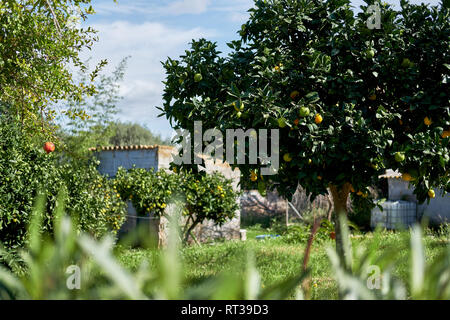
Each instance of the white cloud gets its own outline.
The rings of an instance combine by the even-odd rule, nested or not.
[[[90,25],[98,31],[99,41],[92,50],[84,53],[86,58],[93,54],[94,63],[102,59],[108,59],[109,65],[105,71],[109,73],[125,56],[131,56],[126,71],[124,81],[121,85],[120,93],[124,98],[119,105],[121,111],[118,116],[121,120],[137,122],[148,125],[155,132],[168,136],[172,131],[167,121],[161,118],[155,118],[160,112],[154,106],[162,106],[163,82],[165,76],[163,67],[160,62],[166,60],[168,56],[177,57],[184,52],[191,40],[203,37],[208,38],[216,35],[216,31],[199,28],[183,29],[169,27],[161,23],[149,22],[137,24],[126,21],[117,21],[107,24],[96,24]]]
[[[95,10],[100,14],[124,14],[128,15],[133,14],[140,14],[160,16],[164,15],[168,16],[173,15],[196,14],[201,14],[206,12],[211,4],[212,0],[178,0],[163,4],[150,3],[147,1],[141,1],[131,0],[129,1],[122,1],[117,4],[112,4],[109,2],[102,2],[95,4]]]
[[[167,13],[176,15],[189,14],[200,14],[206,12],[211,1],[209,0],[180,0],[170,4],[164,9]]]
[[[249,15],[248,13],[236,12],[232,12],[229,16],[229,17],[232,22],[236,22],[242,24],[244,24],[247,20],[248,22]]]

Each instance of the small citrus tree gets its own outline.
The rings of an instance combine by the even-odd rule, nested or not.
[[[276,187],[281,194],[290,199],[299,184],[314,197],[331,190],[336,213],[345,215],[347,211],[347,200],[351,191],[362,197],[367,196],[368,188],[386,168],[399,169],[416,188],[417,197],[421,202],[434,195],[433,187],[440,187],[449,192],[449,144],[450,116],[448,83],[449,69],[449,33],[448,6],[433,7],[412,5],[401,0],[401,11],[394,11],[388,4],[381,4],[381,29],[369,29],[366,22],[370,16],[363,5],[361,13],[354,14],[348,0],[316,1],[270,0],[255,2],[255,7],[250,10],[250,18],[240,31],[241,39],[228,44],[232,51],[226,58],[222,57],[215,44],[205,40],[193,41],[191,50],[177,60],[170,59],[164,64],[167,74],[163,112],[175,127],[193,131],[193,122],[201,120],[204,127],[224,130],[230,128],[280,128],[280,154],[283,160],[277,175],[260,177],[257,166],[240,165],[243,183],[261,189]],[[342,256],[343,240],[339,231],[339,219],[335,219],[337,248]]]
[[[183,170],[176,173],[172,173],[162,170],[157,172],[141,168],[133,168],[127,171],[123,168],[119,168],[114,183],[116,188],[124,201],[130,200],[140,216],[151,213],[159,217],[165,215],[167,204],[180,194],[184,204],[182,212],[184,226],[181,231],[186,244],[195,227],[207,220],[211,220],[216,224],[221,225],[234,217],[238,208],[238,201],[239,193],[233,190],[232,182],[219,173],[207,174],[205,172],[195,173]]]

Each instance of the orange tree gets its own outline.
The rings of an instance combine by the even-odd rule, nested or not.
[[[240,30],[241,40],[230,42],[231,53],[226,57],[220,56],[215,43],[204,40],[193,41],[191,49],[178,60],[168,59],[164,65],[167,75],[165,87],[163,112],[175,128],[181,128],[193,131],[193,122],[201,120],[204,128],[217,128],[223,131],[229,128],[279,129],[281,166],[276,175],[262,177],[255,165],[240,165],[244,185],[262,190],[276,187],[281,194],[290,199],[299,184],[313,197],[330,191],[334,202],[337,251],[342,256],[343,240],[340,233],[338,216],[347,214],[347,201],[350,191],[361,197],[367,196],[367,189],[386,168],[399,169],[416,187],[415,191],[420,202],[434,196],[433,186],[449,191],[449,139],[450,121],[448,80],[449,70],[449,46],[448,5],[433,7],[411,5],[402,0],[400,11],[394,11],[388,4],[381,4],[381,29],[368,29],[367,6],[362,6],[362,12],[354,14],[348,0],[268,0],[255,2],[248,21]]]

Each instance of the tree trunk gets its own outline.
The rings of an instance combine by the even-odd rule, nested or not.
[[[191,233],[194,229],[200,222],[197,218],[188,229],[185,234],[184,237],[183,244],[186,245],[188,244],[189,238],[191,234]]]
[[[332,196],[334,207],[334,215],[336,242],[336,247],[337,253],[341,261],[345,266],[347,268],[345,261],[344,241],[343,236],[341,230],[340,216],[344,216],[346,219],[348,214],[347,201],[350,193],[351,187],[351,183],[346,183],[339,187],[335,185],[331,185],[329,186]]]

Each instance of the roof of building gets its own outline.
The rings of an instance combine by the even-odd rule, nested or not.
[[[397,179],[402,177],[402,174],[397,171],[397,170],[395,171],[391,169],[387,169],[385,173],[384,174],[379,176],[379,178],[388,178],[386,179],[393,178],[397,178]]]
[[[162,149],[174,149],[174,147],[172,146],[160,145],[130,145],[128,146],[101,146],[89,148],[89,151],[114,151],[143,150]]]

